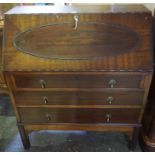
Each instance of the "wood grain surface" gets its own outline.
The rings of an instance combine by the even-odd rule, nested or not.
[[[82,71],[103,71],[107,70],[109,71],[118,70],[116,71],[124,70],[128,71],[143,70],[152,70],[153,63],[152,59],[152,55],[151,20],[151,13],[146,11],[139,13],[117,13],[113,14],[109,13],[95,13],[97,14],[89,13],[80,14],[76,13],[75,14],[71,13],[62,14],[60,13],[48,15],[48,14],[22,14],[6,14],[5,19],[4,44],[4,71],[19,71],[23,70],[28,71]],[[22,52],[14,47],[13,44],[15,38],[19,33],[42,26],[52,24],[72,23],[73,27],[75,24],[74,16],[77,15],[79,19],[78,24],[87,23],[89,24],[85,27],[89,29],[89,25],[93,22],[99,24],[104,23],[109,25],[109,27],[115,25],[129,29],[138,35],[139,39],[138,44],[136,43],[137,48],[134,48],[134,44],[131,52],[126,52],[120,55],[115,54],[109,57],[106,56],[99,56],[103,51],[103,55],[104,55],[104,52],[110,53],[108,49],[106,51],[102,50],[98,50],[92,51],[93,55],[91,56],[87,48],[81,49],[86,51],[87,60],[79,60],[77,56],[75,59],[64,60],[60,59],[51,59],[39,58]],[[124,48],[131,43],[130,35],[127,35],[126,39],[123,39],[117,44],[115,46],[116,51],[112,50],[114,54],[117,51],[121,52]],[[57,31],[60,33],[65,34],[63,37],[64,50],[67,52],[68,47],[65,43],[67,39],[68,31],[65,30],[69,28],[71,32],[73,28],[72,26],[66,27],[60,31],[58,27],[54,28],[55,33]],[[92,30],[91,36],[85,36],[90,39],[95,41],[101,35],[96,35]],[[109,37],[109,42],[119,42],[115,35]],[[78,56],[82,55],[79,53],[78,46],[77,51],[74,47],[72,52]],[[98,58],[92,59],[87,58],[94,55],[95,55],[95,51]],[[118,39],[121,39],[123,34],[117,32]],[[78,44],[84,44],[86,40],[80,40],[80,43],[75,42]],[[58,36],[56,33],[52,36],[54,37],[56,42]],[[95,48],[94,43],[89,43],[90,47]],[[52,37],[48,35],[48,31],[44,34],[48,38]],[[60,57],[65,54],[63,50],[59,56]],[[49,34],[52,33],[54,34],[54,32],[49,32]],[[76,31],[78,34],[78,27]],[[50,51],[49,57],[52,53]],[[93,37],[92,33],[95,34]],[[100,54],[97,52],[101,51]]]
[[[87,108],[88,109],[83,108],[79,109],[73,108],[19,108],[19,112],[21,116],[21,121],[25,123],[71,123],[137,123],[138,121],[139,111],[140,113],[139,109],[105,109],[99,108],[101,109]],[[108,115],[110,115],[109,121],[107,120],[108,118],[107,114]],[[132,116],[131,114],[132,112]]]

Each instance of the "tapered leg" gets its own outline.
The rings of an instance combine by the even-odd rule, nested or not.
[[[134,150],[135,150],[135,149],[137,145],[138,140],[140,131],[140,127],[134,127],[133,133],[129,142],[129,149]]]
[[[19,132],[21,137],[22,142],[25,149],[29,149],[30,147],[30,141],[28,135],[25,130],[24,126],[22,125],[18,125]]]

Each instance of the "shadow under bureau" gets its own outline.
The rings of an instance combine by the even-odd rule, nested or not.
[[[146,103],[152,76],[153,69],[152,36],[152,19],[151,14],[147,9],[140,5],[102,5],[88,6],[23,6],[13,8],[5,14],[3,62],[3,70],[16,116],[18,128],[25,148],[30,148],[28,133],[37,130],[77,130],[100,131],[117,131],[126,132],[130,137],[130,143],[133,149],[135,147]]]

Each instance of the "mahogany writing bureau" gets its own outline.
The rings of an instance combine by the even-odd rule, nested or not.
[[[152,19],[151,14],[147,9],[142,6],[136,5],[96,5],[94,6],[18,6],[9,11],[5,14],[5,18],[3,52],[3,70],[16,116],[18,128],[25,148],[29,148],[30,144],[28,134],[29,132],[39,130],[77,130],[100,131],[120,131],[128,133],[131,139],[131,146],[135,146],[146,102],[152,76],[153,69],[152,44]]]

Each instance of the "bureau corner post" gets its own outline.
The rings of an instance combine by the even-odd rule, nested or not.
[[[25,149],[29,149],[30,147],[30,142],[28,134],[25,129],[24,126],[25,125],[17,124],[18,125],[18,129],[20,134],[23,145]]]

